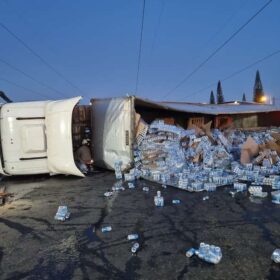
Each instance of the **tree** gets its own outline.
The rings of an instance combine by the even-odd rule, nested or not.
[[[211,91],[210,96],[210,104],[215,104],[215,99],[213,91]]]
[[[265,98],[262,84],[260,76],[259,70],[257,70],[256,75],[254,87],[253,94],[253,101],[256,102],[260,103],[264,102],[264,98]]]
[[[219,79],[217,87],[217,104],[225,103],[224,102],[224,98],[222,89],[221,85],[221,81]]]
[[[242,101],[245,102],[246,102],[246,97],[244,92],[243,94]]]

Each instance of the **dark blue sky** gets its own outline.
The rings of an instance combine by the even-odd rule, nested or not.
[[[89,97],[111,97],[134,93],[135,87],[142,4],[142,0],[119,0],[103,1],[83,0],[79,1],[67,0],[40,1],[36,0],[0,0],[0,21],[14,32],[60,72],[87,94],[86,103]],[[268,1],[261,0],[226,0],[146,0],[146,8],[143,38],[143,45],[138,96],[161,100],[166,94],[263,5]],[[210,90],[216,91],[217,80],[222,79],[280,48],[280,0],[275,0],[221,51],[183,85],[165,99],[208,102]],[[2,59],[56,90],[52,91],[38,84],[0,62],[0,89],[5,91],[14,101],[29,100],[41,100],[47,97],[58,100],[62,96],[75,96],[81,94],[43,64],[10,35],[0,27],[0,60]],[[230,100],[240,99],[244,91],[248,100],[252,100],[252,91],[256,69],[260,70],[263,85],[266,92],[280,99],[280,54],[279,54],[222,83],[225,99]],[[33,92],[19,88],[7,82],[7,80],[32,90]],[[215,85],[196,94],[194,93],[212,83]]]

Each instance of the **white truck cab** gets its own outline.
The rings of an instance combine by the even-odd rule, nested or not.
[[[0,115],[1,150],[0,173],[4,175],[25,175],[49,173],[50,174],[58,174],[73,175],[85,177],[76,166],[73,153],[72,132],[72,113],[76,104],[80,101],[81,97],[76,97],[70,99],[54,101],[48,101],[8,103],[1,106]]]

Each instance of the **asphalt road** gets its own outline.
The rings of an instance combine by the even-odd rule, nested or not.
[[[104,198],[103,194],[112,187],[115,181],[113,173],[107,172],[100,172],[84,179],[60,176],[56,177],[30,177],[6,179],[0,183],[6,185],[8,189],[16,194],[13,201],[0,208],[0,279],[280,279],[280,264],[274,264],[271,260],[271,254],[275,248],[280,248],[280,206],[271,203],[271,197],[251,202],[247,193],[240,193],[233,199],[229,194],[230,187],[222,187],[213,193],[208,193],[210,200],[202,201],[206,193],[191,193],[170,187],[164,190],[160,185],[141,180],[136,182],[136,189],[127,189],[116,194],[110,198]],[[221,247],[223,255],[221,262],[216,265],[209,264],[194,256],[188,259],[185,255],[186,249],[193,247],[197,248],[201,241]],[[54,217],[57,207],[65,203],[71,211],[71,218],[65,222],[54,221]],[[140,249],[136,256],[130,253],[132,242],[127,240],[126,235],[137,232],[140,236]],[[156,208],[152,202],[157,190],[162,190],[166,205],[162,208]],[[107,225],[112,226],[112,232],[102,233],[100,228]],[[172,206],[171,199],[181,199],[181,204]],[[147,193],[142,191],[143,186],[148,186],[151,190]]]

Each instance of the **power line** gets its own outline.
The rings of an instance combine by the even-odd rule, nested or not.
[[[35,56],[44,64],[61,78],[70,85],[77,90],[82,93],[84,92],[74,84],[68,79],[60,72],[52,66],[49,62],[40,55],[33,49],[22,39],[7,27],[4,23],[0,22],[0,26],[5,30],[13,37],[30,52]]]
[[[264,61],[280,53],[280,50],[277,50],[269,54],[264,57],[259,59],[252,63],[244,67],[237,71],[236,71],[222,79],[220,79],[222,82],[228,80],[241,73]],[[215,83],[211,83],[204,87],[199,90],[196,91],[183,97],[184,98],[188,96],[193,96],[198,94],[212,87],[213,86],[217,84]]]
[[[172,89],[163,96],[163,98],[165,98],[178,88],[184,83],[191,77],[201,68],[212,58],[222,49],[240,32],[258,15],[273,1],[271,0],[270,0],[264,5],[252,16],[242,25],[227,39],[217,48],[203,61],[192,71],[182,80]]]
[[[161,5],[160,12],[157,24],[155,30],[153,38],[152,43],[151,53],[153,53],[154,49],[157,39],[160,27],[162,21],[162,17],[165,5],[165,1],[163,0],[161,1]]]
[[[24,71],[14,66],[8,62],[0,58],[0,62],[1,62],[15,71],[16,71],[40,85],[50,90],[55,92],[64,97],[67,97],[65,94],[48,85],[43,82],[38,80]]]
[[[49,97],[50,96],[45,95],[33,90],[21,85],[14,82],[10,80],[0,77],[0,81],[3,81],[19,88],[26,90],[26,91],[31,92],[42,97],[50,99],[54,99]]]
[[[204,51],[209,44],[211,42],[219,35],[234,18],[239,12],[239,11],[243,9],[243,8],[247,3],[247,1],[244,1],[238,8],[238,9],[233,12],[230,17],[229,16],[225,22],[223,22],[223,23],[219,28],[207,41],[203,43],[202,49],[199,53],[198,56],[195,57],[194,61],[199,58],[200,54]]]
[[[145,9],[145,0],[143,0],[142,16],[141,23],[141,28],[140,37],[139,46],[138,61],[137,70],[136,81],[135,94],[137,94],[138,89],[139,77],[140,65],[141,61],[142,47],[143,30],[144,25]]]

